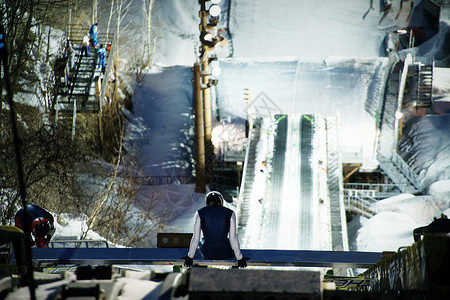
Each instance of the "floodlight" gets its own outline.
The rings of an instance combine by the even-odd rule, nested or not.
[[[209,9],[209,14],[214,17],[216,17],[220,15],[221,11],[221,10],[220,6],[216,5],[212,5]]]
[[[204,35],[203,39],[206,41],[211,41],[209,42],[213,41],[213,35],[210,33],[208,33]]]

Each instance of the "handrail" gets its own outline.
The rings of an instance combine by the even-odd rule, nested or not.
[[[392,152],[392,157],[391,157],[394,164],[402,173],[415,187],[417,189],[421,192],[425,191],[425,187],[419,182],[417,174],[412,170],[412,169],[403,159],[397,152],[393,153]]]
[[[70,64],[71,60],[70,53],[67,53],[67,47],[70,47],[70,51],[73,51],[72,45],[68,43],[70,43],[70,41],[66,41],[66,40],[61,43],[61,47],[58,51],[58,58],[63,58],[67,60],[65,60],[64,75],[64,81],[65,89],[67,89],[72,88],[69,86],[70,72],[71,66]],[[55,108],[56,112],[55,117],[55,122],[57,123],[59,107],[58,106],[59,101],[58,96],[58,91],[57,91],[52,95],[52,99],[56,98],[52,104],[52,107]],[[53,73],[53,78],[54,86],[60,87],[59,86],[60,82],[56,83],[56,77]],[[70,100],[70,95],[69,98]]]
[[[364,190],[348,189],[344,189],[344,202],[347,210],[353,210],[360,214],[361,214],[367,217],[370,217],[376,214],[378,212],[376,210],[371,208],[372,204],[377,202],[377,199],[373,198],[377,191],[373,190]]]
[[[106,67],[104,77],[104,82],[101,87],[101,89],[100,96],[98,100],[99,110],[102,111],[103,107],[103,103],[106,93],[107,83],[109,78],[113,63],[113,58],[115,54],[115,50],[116,46],[115,43],[111,42],[111,48],[108,55],[106,62]],[[114,37],[114,34],[109,34],[113,37]]]
[[[172,176],[166,175],[168,176],[142,176],[134,177],[142,183],[144,183],[153,186],[162,185],[173,184],[175,180],[182,184],[187,184],[192,183],[192,176],[185,176],[176,175]]]
[[[33,260],[40,265],[51,264],[102,264],[107,265],[120,264],[165,265],[182,264],[185,262],[180,258],[186,255],[187,248],[76,248],[33,248]],[[371,267],[381,260],[382,256],[382,252],[335,251],[293,250],[251,249],[241,249],[243,255],[251,258],[246,262],[250,266],[260,266],[265,267],[269,266],[308,267],[345,267],[352,268],[356,267],[365,268]],[[198,250],[193,260],[195,264],[212,265],[236,265],[236,260],[203,260]]]
[[[377,192],[376,190],[369,190],[349,189],[344,189],[344,195],[346,195],[352,197],[362,197],[369,200],[372,204],[373,203],[377,202],[377,200],[375,197],[375,196]]]
[[[365,190],[373,190],[377,192],[387,192],[388,190],[397,188],[397,184],[379,183],[344,183],[344,188],[348,189]]]
[[[63,244],[64,247],[62,248],[66,248],[65,245],[66,243],[70,243],[75,244],[75,248],[80,248],[81,246],[81,244],[85,244],[86,247],[84,248],[90,248],[89,245],[90,243],[103,244],[107,247],[104,248],[109,248],[109,245],[107,241],[103,240],[78,240],[76,239],[72,240],[68,240],[62,239],[64,240],[52,240],[49,242],[49,246],[51,246],[51,248],[57,248],[59,247],[54,247],[56,243],[57,244]],[[99,247],[94,247],[97,248],[101,248]]]
[[[77,78],[77,77],[81,63],[82,57],[82,50],[80,50],[80,54],[78,58],[78,60],[76,64],[76,68],[75,72],[73,76],[73,78]],[[68,98],[68,102],[70,102],[72,97],[73,92],[75,87],[75,82],[72,82],[72,83],[69,94]],[[73,51],[73,49],[70,50]],[[70,61],[70,58],[69,59]]]
[[[246,192],[246,182],[248,176],[247,171],[249,162],[250,152],[252,150],[251,145],[251,143],[254,137],[255,133],[254,128],[254,124],[258,124],[257,128],[259,128],[256,130],[260,130],[259,123],[262,120],[256,119],[249,119],[249,128],[250,128],[249,132],[249,136],[247,140],[246,150],[245,154],[244,165],[242,172],[242,176],[241,183],[240,182],[241,189],[239,190],[237,207],[236,212],[236,213],[238,220],[239,220],[241,213],[241,208],[245,192]]]
[[[418,193],[417,187],[414,186],[414,183],[410,182],[404,173],[408,169],[403,165],[404,170],[398,169],[403,167],[399,165],[403,164],[398,159],[393,157],[397,154],[396,154],[392,153],[391,159],[397,159],[397,164],[395,164],[380,154],[379,153],[378,159],[381,168],[395,183],[402,193]],[[410,174],[411,177],[415,175]],[[401,157],[400,158],[402,161]]]

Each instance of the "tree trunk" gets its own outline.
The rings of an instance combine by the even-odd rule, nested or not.
[[[151,24],[153,8],[155,1],[153,0],[149,0],[148,4],[147,15],[147,29],[145,34],[144,55],[144,60],[146,60],[150,65],[151,61],[151,57],[152,53],[151,48],[151,37],[152,39],[151,32],[152,29]],[[151,68],[151,65],[148,66]]]
[[[93,0],[93,5],[92,24],[95,24],[97,21],[98,8],[98,4],[97,0]]]
[[[106,30],[106,36],[108,36],[111,22],[113,14],[114,14],[114,0],[111,0],[110,5],[110,13],[109,13],[107,25]]]

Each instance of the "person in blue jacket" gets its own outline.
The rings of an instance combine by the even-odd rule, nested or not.
[[[51,238],[55,232],[54,221],[54,217],[46,210],[34,204],[30,204],[26,207],[29,218],[28,219],[30,223],[29,225],[29,229],[31,233],[34,238],[34,242],[37,247],[41,248],[48,247],[49,242]],[[25,216],[24,209],[22,208],[15,214],[15,226],[23,230],[25,223]]]
[[[185,266],[189,267],[193,266],[193,259],[200,241],[200,234],[203,233],[204,240],[199,248],[203,258],[211,260],[217,259],[218,260],[233,259],[233,255],[238,263],[238,267],[243,268],[247,266],[246,262],[249,258],[242,255],[236,232],[236,215],[232,210],[223,206],[223,197],[221,193],[216,191],[212,191],[205,196],[206,206],[196,211],[194,223],[194,232],[190,243],[190,247],[187,256],[183,257]]]
[[[98,67],[101,71],[103,73],[105,72],[106,56],[107,51],[103,44],[101,44],[100,47],[97,52],[99,58]]]
[[[96,23],[91,26],[89,33],[92,40],[92,46],[96,48],[97,48],[98,40],[98,23]]]

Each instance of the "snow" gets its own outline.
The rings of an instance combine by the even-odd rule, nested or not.
[[[253,1],[231,1],[228,32],[233,38],[231,43],[233,58],[218,56],[221,72],[213,103],[213,111],[220,110],[221,122],[213,122],[213,142],[216,148],[223,148],[224,141],[238,149],[244,140],[240,129],[247,114],[243,96],[245,88],[253,88],[254,96],[271,100],[272,108],[266,112],[254,107],[258,114],[271,118],[275,113],[313,113],[336,117],[341,128],[340,142],[344,150],[350,152],[356,149],[361,152],[366,164],[373,165],[375,152],[374,141],[376,134],[373,117],[364,110],[365,100],[369,94],[367,83],[387,66],[384,38],[386,32],[406,26],[411,7],[405,5],[395,21],[400,8],[399,1],[390,1],[392,9],[379,25],[382,14],[376,6],[363,18],[364,13],[369,10],[369,1],[282,1]],[[131,119],[128,129],[127,142],[140,152],[143,176],[154,176],[192,173],[194,159],[193,148],[191,67],[196,60],[195,47],[198,43],[198,4],[194,2],[171,1],[156,1],[153,21],[156,28],[157,42],[154,55],[154,66],[145,79],[134,91],[134,111],[128,115]],[[375,208],[380,212],[371,219],[361,221],[361,227],[352,239],[356,239],[355,250],[373,251],[392,250],[412,243],[412,229],[430,222],[442,212],[448,212],[450,185],[444,180],[450,177],[433,160],[427,162],[431,167],[424,176],[430,179],[429,196],[403,195],[380,201]],[[179,185],[175,191],[170,191],[171,187],[158,186],[161,198],[173,204],[175,217],[167,223],[172,230],[191,231],[194,211],[203,205],[203,195],[195,193],[192,185]],[[441,24],[441,32],[415,51],[417,55],[442,53],[442,38],[449,28]],[[434,87],[445,107],[448,88],[449,71],[445,68],[436,69],[436,83]],[[262,199],[265,183],[265,175],[256,167],[255,178],[255,198]],[[445,139],[433,139],[433,147],[443,150],[437,154],[440,162],[449,162]],[[259,145],[257,166],[268,156],[267,141]],[[434,132],[435,126],[425,121],[420,123],[421,131]],[[423,19],[412,13],[411,21],[415,27],[423,24]],[[412,1],[416,10],[420,6],[420,1]],[[430,160],[429,154],[422,151],[425,160]],[[266,122],[266,132],[270,132],[270,122]],[[222,7],[227,9],[228,1],[223,1]],[[255,204],[255,212],[260,208]],[[249,225],[257,228],[258,224]]]
[[[450,198],[450,191],[448,188],[450,185],[450,180],[441,180],[430,185],[428,192],[431,195],[437,197]]]
[[[162,284],[159,282],[136,278],[131,278],[123,277],[117,279],[117,283],[123,283],[124,285],[119,296],[116,298],[117,300],[138,299],[159,299],[159,294],[162,288]]]
[[[199,43],[199,31],[198,26],[199,20],[198,15],[199,5],[197,1],[185,1],[179,0],[177,1],[156,1],[154,6],[153,23],[156,28],[156,32],[152,34],[157,36],[157,50],[154,56],[154,63],[159,66],[163,66],[192,65],[196,59],[195,43]]]
[[[412,229],[418,227],[414,219],[408,215],[401,213],[390,211],[385,211],[378,214],[362,223],[363,227],[358,231],[357,242],[357,247],[358,251],[372,251],[376,252],[387,251],[397,251],[400,246],[410,246],[413,242],[412,233]]]
[[[263,1],[231,1],[231,17],[229,29],[233,35],[234,57],[285,57],[289,56],[302,57],[318,57],[323,59],[330,55],[350,57],[379,57],[380,46],[385,34],[381,31],[375,30],[379,17],[375,9],[363,21],[362,16],[369,6],[369,1],[323,1]]]
[[[79,218],[75,218],[68,214],[60,214],[56,216],[54,223],[55,229],[55,233],[52,239],[53,241],[58,240],[78,240],[85,232],[86,234],[85,239],[99,241],[103,241],[107,242],[104,238],[95,232],[91,230],[87,231],[86,219],[81,217]],[[121,247],[120,245],[113,245],[109,243],[110,246]],[[55,247],[59,247],[56,244]]]
[[[136,89],[133,99],[133,113],[127,114],[132,119],[128,128],[127,140],[135,147],[134,141],[139,141],[137,150],[141,153],[142,172],[148,176],[177,175],[176,170],[189,170],[193,162],[191,150],[193,146],[192,134],[193,112],[191,97],[192,88],[189,84],[192,77],[190,69],[185,67],[175,66],[158,73],[151,73],[146,76],[142,85]]]
[[[245,88],[253,88],[255,98],[271,105],[265,112],[257,105],[252,106],[252,112],[265,117],[263,142],[258,146],[257,165],[261,165],[270,153],[270,119],[276,114],[319,114],[325,117],[336,117],[341,130],[339,139],[344,152],[360,151],[366,165],[374,165],[376,131],[374,117],[365,110],[366,99],[382,88],[372,81],[387,68],[385,33],[407,25],[410,6],[400,9],[398,0],[392,1],[392,11],[378,24],[382,14],[377,6],[370,10],[369,1],[344,0],[292,1],[224,1],[221,5],[231,17],[228,25],[223,19],[220,24],[233,38],[224,50],[218,51],[221,72],[218,86],[213,92],[213,112],[220,110],[221,120],[213,122],[213,142],[219,156],[225,142],[234,149],[240,150],[245,142],[243,131],[247,111],[243,96]],[[142,199],[150,199],[156,194],[161,204],[156,211],[170,213],[165,220],[169,232],[192,232],[194,212],[204,204],[203,195],[195,192],[193,181],[194,165],[192,66],[196,59],[199,34],[198,1],[166,0],[155,2],[152,24],[154,41],[153,66],[140,83],[133,86],[133,111],[126,113],[129,120],[125,143],[127,151],[140,158],[140,176],[180,176],[192,181],[188,184],[174,183],[155,187],[145,187],[138,193]],[[434,92],[440,104],[435,107],[443,115],[422,117],[415,129],[423,140],[416,140],[416,169],[426,166],[421,172],[422,179],[427,183],[429,196],[416,196],[407,194],[383,200],[373,206],[377,214],[370,219],[358,218],[361,224],[357,230],[352,226],[354,250],[369,251],[393,250],[412,244],[412,229],[430,222],[442,213],[449,214],[450,184],[448,138],[449,86],[450,71],[443,66],[436,69]],[[438,64],[444,65],[448,58],[445,46],[448,24],[444,22],[440,24],[440,32],[415,50],[416,55],[435,55]],[[79,237],[85,228],[84,220],[76,220],[58,215],[56,237]],[[144,40],[141,33],[146,29],[145,17],[135,17],[128,29],[135,40]],[[254,186],[256,202],[264,197],[266,175],[256,167]],[[136,15],[141,15],[146,1],[133,1],[129,11]],[[419,27],[424,20],[413,14],[411,20]],[[88,238],[101,239],[98,235],[92,233]],[[414,9],[420,6],[420,1],[414,0]],[[255,204],[255,212],[260,211],[261,207]],[[235,209],[236,203],[226,204]],[[252,227],[258,229],[256,223]]]

